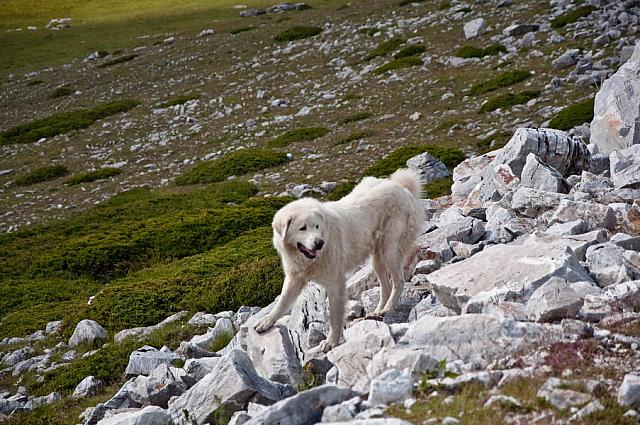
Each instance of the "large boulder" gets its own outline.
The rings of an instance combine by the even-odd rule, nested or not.
[[[413,386],[413,379],[409,370],[401,371],[397,369],[390,369],[385,372],[371,381],[368,401],[370,405],[388,405],[392,403],[401,403],[405,400],[411,397]]]
[[[121,331],[114,335],[114,339],[116,342],[120,342],[127,338],[131,337],[140,338],[145,336],[170,324],[180,320],[184,318],[189,313],[186,311],[181,311],[170,316],[159,323],[155,325],[145,327],[141,327],[126,329]]]
[[[107,339],[107,331],[95,321],[87,319],[84,319],[78,323],[68,343],[69,346],[73,348],[79,345],[85,345],[85,344],[93,346],[102,344]]]
[[[627,373],[624,377],[622,384],[619,389],[617,398],[619,404],[627,408],[636,408],[640,407],[640,375],[633,373]]]
[[[635,145],[626,149],[616,151],[610,154],[610,170],[613,183],[616,188],[640,188],[640,145]]]
[[[406,163],[407,167],[415,171],[420,177],[420,181],[422,184],[426,184],[438,179],[448,177],[449,173],[445,164],[427,152],[425,152],[407,160]]]
[[[568,183],[558,171],[543,162],[533,153],[529,153],[526,158],[526,162],[522,171],[521,178],[521,185],[542,191],[562,193],[569,193],[570,187]]]
[[[590,129],[591,133],[590,142],[596,147],[598,152],[608,154],[617,150],[621,150],[640,143],[640,127],[638,123],[640,119],[640,43],[637,43],[630,59],[619,68],[617,72],[603,83],[595,98],[594,117]]]
[[[169,412],[176,425],[201,425],[207,423],[216,423],[219,411],[230,416],[233,412],[245,409],[250,402],[267,405],[291,396],[295,393],[294,388],[289,385],[280,384],[260,377],[256,372],[247,353],[238,349],[234,349],[221,358],[213,370],[190,389],[169,404]]]
[[[128,364],[125,370],[125,375],[148,375],[161,364],[170,365],[181,358],[178,355],[167,350],[159,350],[150,346],[143,346],[130,354]]]
[[[640,277],[640,269],[630,260],[629,255],[634,251],[627,251],[622,247],[608,242],[588,247],[586,254],[586,261],[590,271],[596,281],[600,287],[605,287],[619,283],[631,281]]]
[[[485,20],[482,18],[477,18],[467,22],[463,25],[463,29],[466,39],[471,39],[476,37],[484,33],[486,29]]]
[[[168,425],[172,424],[171,417],[166,410],[156,406],[148,406],[142,409],[132,412],[128,411],[128,412],[119,413],[103,420],[98,423],[100,425]]]
[[[483,181],[483,176],[498,154],[500,150],[496,150],[491,152],[472,158],[466,160],[456,166],[453,171],[452,199],[456,202],[461,202],[466,201],[471,192]]]
[[[180,376],[186,374],[182,369],[172,368],[162,363],[147,376],[138,376],[130,386],[129,393],[132,399],[137,403],[144,405],[154,405],[166,408],[170,398],[174,396],[178,396],[188,389]]]
[[[87,376],[77,385],[71,397],[78,398],[91,397],[97,395],[103,385],[102,381],[98,379],[93,376]]]
[[[571,249],[565,246],[552,244],[514,245],[501,244],[488,247],[481,252],[466,260],[452,264],[430,274],[429,278],[435,293],[444,305],[459,312],[464,310],[471,298],[483,297],[488,300],[499,295],[508,300],[509,296],[522,298],[526,301],[536,289],[553,276],[561,277],[571,282],[592,280],[581,265]]]
[[[617,224],[617,216],[615,211],[609,206],[591,202],[573,201],[569,199],[561,199],[551,218],[551,223],[563,223],[578,220],[582,220],[586,222],[591,230],[601,228],[613,230]]]
[[[549,322],[559,320],[566,318],[575,318],[583,304],[583,300],[567,281],[558,277],[553,277],[536,290],[528,300],[526,308],[526,314],[529,319],[540,322]]]

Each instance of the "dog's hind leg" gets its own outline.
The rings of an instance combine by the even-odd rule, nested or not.
[[[399,301],[403,291],[405,282],[404,278],[404,274],[402,256],[399,251],[391,255],[393,257],[389,263],[387,263],[390,271],[393,284],[389,298],[381,313],[383,315],[395,309]]]
[[[257,321],[255,325],[255,330],[259,333],[266,331],[272,327],[278,319],[284,315],[291,307],[293,303],[301,292],[305,284],[304,282],[295,281],[294,279],[285,278],[281,295],[271,312]]]
[[[380,283],[380,297],[379,302],[372,315],[380,315],[384,308],[389,298],[391,291],[391,284],[389,280],[388,272],[383,259],[378,256],[379,255],[374,255],[372,261],[372,266],[374,271],[377,276]]]
[[[326,340],[320,342],[319,347],[322,352],[327,352],[338,345],[342,336],[343,332],[345,309],[345,282],[328,282],[322,286],[326,287],[329,303],[329,320],[330,330]]]

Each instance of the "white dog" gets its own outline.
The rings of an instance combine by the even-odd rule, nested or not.
[[[272,311],[255,324],[256,331],[263,332],[271,328],[278,319],[287,312],[308,281],[313,281],[325,287],[328,295],[330,330],[326,340],[320,342],[320,349],[325,352],[338,345],[342,336],[344,317],[346,276],[371,257],[373,268],[381,285],[380,301],[375,310],[374,315],[382,315],[394,309],[401,295],[404,285],[403,268],[406,256],[410,251],[416,238],[421,232],[424,220],[424,209],[420,199],[421,189],[419,178],[415,172],[407,169],[397,171],[387,179],[365,177],[349,194],[338,201],[322,203],[312,198],[305,198],[289,203],[275,214],[272,225],[274,231],[273,243],[281,258],[285,276],[282,292]]]

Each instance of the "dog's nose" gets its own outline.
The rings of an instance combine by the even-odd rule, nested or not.
[[[324,240],[320,239],[321,240],[316,240],[314,244],[315,245],[314,249],[317,250],[323,249],[322,248],[324,244]]]

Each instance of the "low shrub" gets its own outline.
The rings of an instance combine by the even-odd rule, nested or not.
[[[51,137],[69,132],[75,130],[86,128],[98,120],[117,113],[126,112],[139,105],[139,101],[131,99],[126,99],[99,105],[91,109],[80,110],[55,114],[48,117],[13,127],[0,134],[0,144],[26,143],[35,142],[42,138]]]
[[[225,180],[231,176],[238,176],[268,168],[285,163],[287,160],[287,154],[265,149],[241,149],[233,152],[215,160],[202,162],[176,179],[177,185],[187,185],[191,184],[220,182]]]
[[[121,56],[99,64],[95,67],[99,68],[103,68],[110,67],[117,64],[126,62],[130,61],[134,59],[139,56],[136,54],[128,54],[130,55]]]
[[[423,186],[423,192],[425,197],[433,199],[443,196],[451,194],[451,187],[453,183],[453,180],[450,176],[445,178],[437,179]]]
[[[338,123],[342,125],[367,119],[371,117],[373,113],[367,112],[359,112],[345,117],[339,120]]]
[[[105,167],[98,170],[74,176],[67,180],[65,183],[69,185],[75,185],[83,183],[87,183],[99,180],[103,180],[121,174],[122,170],[118,168]]]
[[[536,98],[540,95],[540,91],[525,91],[517,93],[507,93],[493,98],[484,103],[479,110],[480,113],[484,113],[493,111],[497,109],[508,109],[516,105],[525,103],[532,99]]]
[[[69,173],[68,167],[58,164],[43,167],[36,169],[25,175],[15,180],[15,185],[20,186],[27,186],[56,179]]]
[[[403,6],[408,5],[415,3],[422,3],[426,1],[427,0],[401,0],[398,4],[399,6]]]
[[[321,27],[313,26],[297,26],[282,32],[275,37],[275,41],[280,42],[285,42],[292,41],[309,38],[315,36],[319,34],[323,31]]]
[[[74,90],[67,86],[62,86],[57,88],[48,96],[53,99],[68,96],[74,93]]]
[[[406,68],[422,65],[422,61],[419,57],[413,56],[405,57],[399,59],[395,59],[377,68],[373,72],[376,74],[381,74],[390,70]]]
[[[561,130],[568,130],[584,123],[588,123],[592,121],[594,117],[594,99],[591,98],[564,108],[553,117],[549,123],[549,127]]]
[[[571,23],[575,22],[579,19],[587,16],[597,9],[596,7],[590,5],[586,5],[565,13],[555,18],[551,22],[551,27],[556,29],[561,28]]]
[[[394,58],[396,59],[400,59],[406,57],[414,56],[419,55],[425,52],[426,51],[426,47],[422,45],[411,45],[402,49],[395,54],[394,53]]]
[[[284,133],[268,142],[268,146],[273,148],[278,147],[284,147],[292,143],[306,141],[310,141],[325,136],[330,131],[326,128],[322,127],[312,127],[308,128],[302,128],[290,130]]]
[[[249,31],[256,29],[256,27],[254,26],[244,26],[246,27],[241,27],[233,29],[230,32],[230,34],[234,35]]]
[[[469,94],[474,96],[482,94],[515,84],[523,81],[531,77],[530,71],[516,70],[507,71],[494,78],[473,86],[469,91]]]
[[[399,48],[403,44],[406,42],[406,39],[398,37],[394,37],[379,44],[365,59],[365,62],[377,57],[384,56]]]
[[[491,56],[506,52],[506,47],[500,44],[494,44],[486,48],[480,48],[468,45],[464,46],[457,51],[456,56],[463,58],[474,58],[472,57],[481,58],[487,56]]]
[[[199,99],[201,97],[198,95],[182,95],[184,96],[180,96],[169,99],[165,101],[158,106],[161,108],[168,108],[176,105],[180,105],[185,103],[191,100]]]
[[[370,137],[376,134],[375,131],[369,130],[360,130],[352,133],[340,139],[333,143],[333,146],[337,146],[347,144],[359,140]]]
[[[364,28],[360,28],[358,32],[365,35],[372,36],[381,30],[371,27],[362,27]]]

